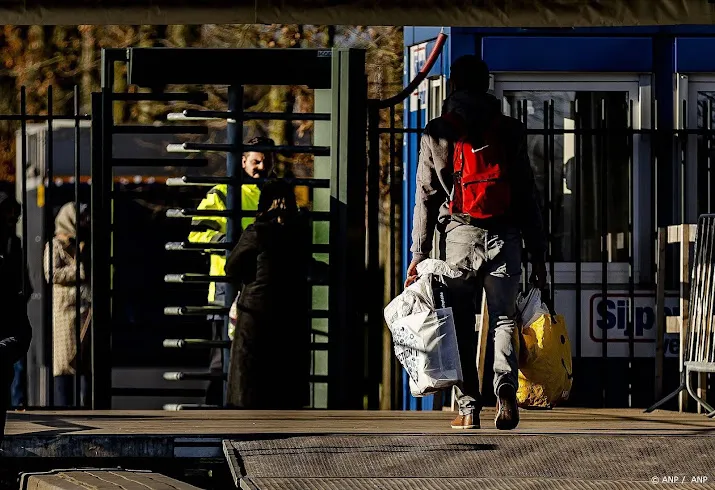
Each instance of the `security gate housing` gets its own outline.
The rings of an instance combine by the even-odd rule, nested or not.
[[[102,51],[102,91],[93,97],[92,140],[92,251],[93,357],[92,400],[94,409],[111,409],[112,391],[112,327],[116,314],[113,251],[116,238],[113,226],[114,202],[118,197],[112,183],[115,168],[126,166],[165,167],[200,167],[209,164],[203,153],[216,152],[226,155],[227,172],[225,177],[187,176],[166,181],[171,186],[211,186],[221,183],[228,184],[227,244],[166,243],[167,253],[204,253],[220,250],[228,253],[238,240],[240,218],[251,214],[241,210],[236,188],[242,185],[241,154],[250,148],[242,144],[244,122],[250,120],[315,120],[314,140],[311,146],[285,146],[278,142],[276,148],[251,147],[256,151],[273,151],[286,154],[314,154],[314,177],[294,180],[294,184],[310,188],[314,257],[329,264],[329,282],[312,284],[312,405],[316,408],[362,408],[364,387],[364,349],[363,344],[364,310],[359,291],[365,271],[365,175],[366,87],[364,50],[252,49],[128,48]],[[113,111],[115,101],[203,102],[208,96],[197,87],[197,92],[167,92],[164,87],[178,85],[228,85],[228,103],[225,111],[187,110],[173,117],[170,124],[143,126],[116,123]],[[183,121],[227,120],[226,144],[185,142],[168,146],[168,152],[199,153],[199,158],[170,155],[153,159],[129,159],[116,157],[116,134],[207,135],[207,126]],[[243,85],[305,85],[314,90],[314,113],[289,113],[243,112]],[[224,308],[175,304],[165,305],[166,322],[177,321],[179,317],[205,318],[208,313],[226,316],[235,294],[229,290]],[[209,284],[217,279],[210,276],[168,271],[165,282]],[[217,342],[167,338],[166,347],[211,349]],[[115,82],[123,76],[116,64],[126,65],[126,84],[148,91],[114,92]],[[206,380],[212,376],[209,372],[193,373],[166,373],[165,378],[179,380]],[[171,209],[167,217],[187,218],[202,215],[194,209]],[[220,342],[227,360],[230,342]],[[227,367],[224,361],[224,380]]]

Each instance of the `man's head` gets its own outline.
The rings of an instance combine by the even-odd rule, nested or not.
[[[254,179],[266,178],[271,174],[273,167],[273,157],[272,153],[267,153],[255,151],[248,151],[243,153],[242,162],[242,167],[247,176]],[[257,137],[248,141],[245,145],[275,146],[274,141],[269,138],[263,137]]]
[[[470,92],[479,93],[486,93],[489,89],[489,84],[490,80],[488,67],[485,62],[475,55],[464,55],[455,60],[451,66],[450,71],[449,85],[451,91],[465,90]]]

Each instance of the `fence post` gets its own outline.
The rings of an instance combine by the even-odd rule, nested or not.
[[[680,256],[681,260],[680,269],[680,313],[681,317],[679,347],[679,367],[682,373],[684,369],[685,354],[685,348],[689,323],[690,289],[689,259],[690,237],[690,226],[683,223],[680,227],[679,239],[680,237]],[[679,394],[679,411],[686,411],[688,406],[688,396],[687,392],[683,391]]]
[[[657,241],[658,253],[656,265],[656,313],[657,317],[656,328],[655,378],[655,399],[658,400],[662,397],[663,389],[664,340],[666,319],[665,312],[665,261],[667,241],[667,229],[659,227],[657,235]]]

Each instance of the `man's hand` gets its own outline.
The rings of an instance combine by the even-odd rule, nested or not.
[[[407,273],[407,278],[403,287],[407,288],[416,281],[418,277],[417,272],[417,265],[422,261],[413,259],[408,268]]]
[[[532,263],[532,272],[529,280],[537,289],[542,290],[546,287],[547,273],[545,261],[541,260]]]

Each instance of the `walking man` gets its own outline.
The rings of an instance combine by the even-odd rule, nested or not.
[[[527,152],[525,127],[517,120],[501,114],[500,102],[488,93],[489,71],[485,63],[476,56],[468,55],[455,60],[450,71],[450,93],[443,106],[442,116],[429,122],[422,137],[417,175],[412,244],[413,259],[408,270],[408,284],[415,280],[417,264],[429,256],[436,227],[446,233],[446,262],[464,272],[461,277],[449,282],[464,380],[456,390],[459,413],[450,426],[455,429],[475,429],[480,427],[479,413],[482,408],[476,363],[476,345],[475,326],[478,296],[485,289],[489,320],[490,337],[494,339],[494,391],[497,397],[496,427],[505,431],[515,428],[519,421],[516,393],[518,385],[518,363],[513,338],[516,327],[515,304],[521,274],[522,240],[525,244],[533,269],[531,280],[537,287],[544,288],[546,275],[545,258],[546,244],[539,199]]]

